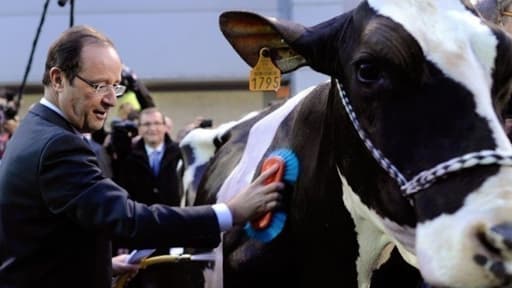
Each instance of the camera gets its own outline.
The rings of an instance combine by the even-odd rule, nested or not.
[[[213,120],[211,119],[204,119],[200,122],[199,127],[202,128],[211,128],[213,125]]]
[[[111,129],[112,133],[117,134],[122,134],[129,138],[132,138],[138,135],[138,130],[137,123],[133,121],[129,120],[113,120],[111,123]]]
[[[111,141],[109,149],[109,153],[115,153],[119,159],[124,158],[131,150],[132,143],[132,139],[138,135],[138,128],[136,122],[129,120],[115,120],[111,122]]]

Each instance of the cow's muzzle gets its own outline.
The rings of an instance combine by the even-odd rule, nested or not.
[[[473,258],[476,263],[484,268],[493,276],[502,281],[502,285],[510,285],[512,282],[512,223],[508,222],[493,226],[492,228],[479,232],[478,236],[481,243],[487,252],[486,255],[476,254]]]

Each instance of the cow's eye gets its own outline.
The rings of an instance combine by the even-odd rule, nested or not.
[[[374,82],[378,81],[381,77],[382,72],[379,67],[379,65],[371,63],[364,62],[356,65],[357,73],[357,79],[363,83],[368,84],[374,83]]]

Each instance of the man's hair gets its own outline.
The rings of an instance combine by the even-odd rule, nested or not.
[[[146,115],[154,113],[159,113],[161,115],[162,119],[162,123],[165,124],[165,115],[155,107],[150,107],[142,110],[139,115],[139,123],[140,125],[140,121],[143,115]]]
[[[66,77],[71,82],[76,74],[80,71],[80,64],[81,52],[84,46],[96,43],[114,47],[113,42],[105,35],[91,27],[83,25],[78,25],[70,28],[63,32],[60,36],[50,47],[48,51],[42,83],[46,86],[50,84],[50,79],[49,72],[52,67],[58,67],[62,70]]]

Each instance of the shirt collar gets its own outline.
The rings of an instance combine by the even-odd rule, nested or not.
[[[155,148],[151,147],[146,144],[145,143],[145,148],[147,155],[150,155],[153,151],[162,152],[163,150],[164,143],[162,143]]]
[[[43,98],[45,97],[41,98],[40,103],[58,114],[63,117],[63,118],[67,120],[67,119],[62,111],[56,106],[45,98]]]
[[[45,98],[41,98],[40,103],[41,104],[46,107],[55,112],[64,118],[69,124],[69,122],[63,112],[55,105]],[[76,133],[81,134],[73,125],[70,125]]]

